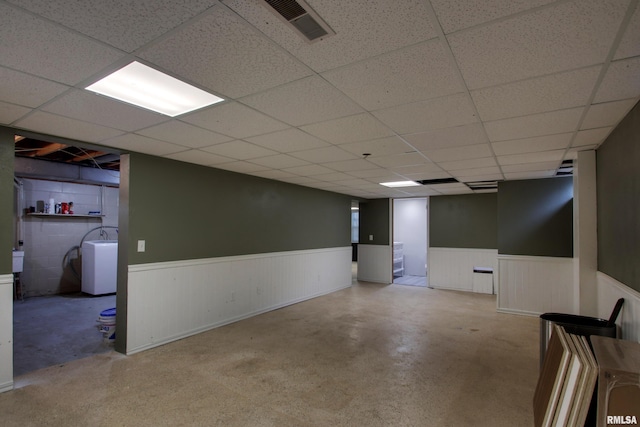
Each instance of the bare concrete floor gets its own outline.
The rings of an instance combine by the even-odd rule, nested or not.
[[[13,348],[14,364],[14,376],[19,376],[32,371],[101,353],[109,352],[114,345],[104,341],[104,337],[97,329],[97,320],[101,311],[115,307],[115,295],[94,296],[78,293],[74,294],[27,298],[23,301],[14,301],[14,344]]]
[[[172,426],[177,425],[266,426],[532,426],[532,399],[538,375],[538,318],[495,313],[495,296],[428,289],[422,287],[357,283],[353,287],[130,356],[109,352],[40,370],[15,378],[15,390],[0,395],[0,423],[4,426],[50,425],[55,426]]]

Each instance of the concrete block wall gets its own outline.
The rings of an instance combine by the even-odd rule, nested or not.
[[[101,226],[118,226],[118,189],[113,187],[31,179],[22,179],[23,184],[24,206],[19,210],[23,214],[24,268],[22,279],[27,297],[69,293],[81,291],[81,283],[66,262],[63,266],[65,254],[75,246],[79,246],[84,235],[92,229]],[[75,214],[86,214],[90,211],[100,210],[101,192],[104,192],[103,217],[87,218],[63,217],[40,217],[24,215],[24,209],[34,206],[39,199],[48,202],[51,197],[56,203],[73,201]],[[81,275],[81,263],[77,251],[71,251],[70,255],[76,271]],[[117,231],[113,229],[105,229],[109,239],[118,239]],[[93,231],[86,240],[96,240],[101,238],[99,231]]]

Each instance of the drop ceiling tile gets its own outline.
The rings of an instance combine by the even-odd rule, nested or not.
[[[637,29],[640,28],[640,7],[636,6],[635,11],[628,25],[615,54],[614,59],[620,59],[640,55],[640,31]]]
[[[316,176],[335,172],[335,171],[326,167],[314,164],[310,165],[290,168],[285,169],[285,171],[294,174],[302,176]]]
[[[354,197],[356,197],[362,199],[372,199],[377,198],[380,196],[378,194],[373,192],[361,190],[355,190],[349,194]]]
[[[529,163],[517,164],[503,165],[502,169],[504,173],[525,172],[546,171],[551,170],[556,171],[560,164],[560,162],[556,160],[555,161],[547,162]]]
[[[236,140],[202,148],[204,151],[237,160],[244,160],[255,159],[261,157],[269,156],[278,154],[277,152],[240,140]]]
[[[361,188],[366,187],[371,185],[371,183],[370,182],[363,179],[354,178],[352,177],[351,179],[335,181],[336,184],[342,185],[351,188]]]
[[[415,181],[426,180],[437,179],[450,178],[451,174],[448,173],[441,170],[437,172],[424,173],[406,174],[402,174],[403,179],[407,179]]]
[[[456,147],[425,151],[423,152],[432,162],[442,162],[460,160],[479,158],[489,157],[493,155],[489,144],[475,144],[475,145]]]
[[[335,184],[335,181],[341,181],[346,180],[353,179],[353,177],[347,174],[340,172],[333,172],[333,173],[314,175],[314,178],[322,181],[331,182]]]
[[[461,160],[457,161],[443,162],[438,163],[438,167],[439,166],[446,171],[455,171],[463,169],[473,169],[491,167],[498,165],[493,157],[486,157],[488,158],[477,159]]]
[[[295,175],[279,170],[267,170],[261,171],[252,172],[251,175],[258,176],[264,178],[278,180],[285,178],[290,178],[295,177]]]
[[[528,138],[516,140],[504,141],[492,143],[493,149],[496,155],[500,156],[505,155],[518,154],[559,149],[564,149],[568,147],[574,134],[572,133],[564,133],[562,134],[550,135],[539,137]]]
[[[323,163],[340,161],[345,160],[352,160],[358,158],[358,157],[335,146],[302,151],[292,153],[293,156],[313,163]]]
[[[77,84],[125,55],[102,44],[27,13],[0,2],[0,40],[2,40],[2,54],[0,60],[3,66],[37,75],[44,78],[71,85]],[[82,57],[82,62],[76,59]]]
[[[210,165],[215,165],[219,164],[226,163],[232,160],[232,159],[199,150],[193,149],[195,150],[189,150],[178,153],[172,154],[164,156],[168,158],[185,162],[209,166]]]
[[[172,120],[161,124],[157,125],[136,132],[141,135],[192,148],[199,148],[233,140],[232,138],[177,120]]]
[[[337,192],[340,190],[344,190],[344,187],[331,182],[322,181],[324,182],[313,183],[309,185],[310,187],[324,190]]]
[[[264,112],[284,122],[294,126],[298,126],[335,119],[344,116],[356,114],[364,111],[359,106],[320,77],[315,76],[296,81],[258,94],[242,98],[243,103]]]
[[[637,99],[632,99],[628,100],[618,101],[591,105],[586,115],[582,124],[581,129],[589,129],[610,126],[614,126],[621,120],[622,120],[629,111],[636,103]]]
[[[480,24],[504,17],[553,2],[555,0],[431,0],[431,1],[443,30],[447,34],[465,28]]]
[[[599,103],[609,101],[620,100],[640,97],[640,73],[640,57],[617,61],[611,63],[594,99],[594,103]]]
[[[356,170],[347,172],[353,176],[360,178],[364,178],[369,179],[387,176],[389,174],[389,170],[379,167],[374,168],[376,169]]]
[[[253,159],[252,158],[251,162],[264,166],[275,169],[282,169],[300,166],[304,166],[310,164],[307,162],[285,154],[278,154],[270,156]]]
[[[385,188],[389,188],[387,187],[381,186],[381,185],[378,181],[374,182],[370,180],[366,182],[368,183],[367,184],[363,184],[359,186],[358,187],[359,190],[362,190],[370,192],[376,192],[380,191]],[[396,176],[397,177],[392,177],[388,179],[394,180],[403,179]],[[381,182],[390,182],[385,179],[386,180],[381,180]]]
[[[474,192],[466,186],[463,187],[449,188],[436,188],[435,190],[442,194],[446,195],[461,194],[470,194]]]
[[[2,83],[2,89],[0,93],[2,100],[14,104],[30,107],[37,107],[49,100],[69,89],[69,87],[64,85],[46,80],[6,68],[0,67],[0,80]]]
[[[437,164],[433,163],[425,163],[423,164],[414,165],[408,166],[396,166],[389,168],[394,172],[398,174],[405,175],[426,174],[430,174],[436,172],[442,172],[442,170]]]
[[[340,3],[338,8],[333,2],[309,2],[317,13],[333,30],[337,34],[324,38],[321,42],[309,43],[291,30],[265,8],[255,7],[253,2],[247,2],[243,0],[223,0],[223,2],[269,37],[307,64],[316,71],[320,72],[374,56],[436,37],[437,34],[431,26],[430,15],[427,5],[423,2],[403,2],[401,7],[386,0],[354,0]],[[379,31],[383,27],[388,31]]]
[[[590,97],[602,66],[596,66],[587,68],[535,78],[474,91],[471,94],[481,118],[486,121],[522,116],[586,105]]]
[[[127,131],[133,131],[160,123],[169,120],[168,116],[146,110],[87,91],[81,90],[74,90],[57,99],[43,108],[44,111],[71,118]]]
[[[311,184],[317,183],[322,181],[318,181],[312,178],[301,176],[293,175],[289,177],[283,177],[279,179],[285,182],[306,186],[308,186]]]
[[[340,148],[359,156],[361,156],[366,153],[376,157],[393,154],[401,154],[415,151],[412,147],[406,144],[403,140],[398,137],[390,137],[388,138],[384,138],[341,145]]]
[[[0,123],[5,124],[10,124],[15,121],[19,119],[27,114],[32,110],[29,108],[2,102],[0,100]]]
[[[452,174],[457,178],[465,178],[465,181],[468,181],[470,177],[487,176],[491,176],[500,175],[500,168],[496,166],[489,167],[470,169],[457,170]],[[491,178],[494,179],[502,179],[500,178]]]
[[[500,165],[504,165],[548,162],[562,160],[565,150],[554,150],[550,151],[532,153],[518,154],[499,156],[497,158]]]
[[[398,106],[373,112],[378,119],[400,134],[406,134],[422,132],[434,129],[448,128],[473,123],[478,121],[473,107],[465,94],[456,95]]]
[[[89,142],[99,142],[122,134],[123,132],[119,130],[67,118],[44,112],[34,112],[34,113],[16,122],[15,125],[18,127],[41,133]]]
[[[396,174],[389,174],[379,177],[374,178],[370,178],[366,179],[372,184],[368,189],[370,191],[379,191],[390,187],[381,186],[380,182],[394,182],[398,181],[407,180],[405,178]]]
[[[287,128],[288,126],[248,107],[235,102],[229,102],[221,105],[217,105],[213,107],[180,117],[180,120],[225,135],[240,139],[281,130]]]
[[[284,153],[288,153],[316,148],[326,147],[330,145],[320,139],[294,128],[261,135],[249,138],[245,138],[246,141],[277,151]]]
[[[458,173],[455,173],[454,176],[457,179],[462,182],[469,183],[475,183],[493,181],[500,181],[504,179],[502,173],[498,173],[482,175],[462,175]]]
[[[332,162],[323,163],[323,165],[337,171],[340,171],[350,173],[354,171],[365,170],[377,169],[376,165],[366,160],[362,159],[356,159],[354,160],[348,160],[344,161]]]
[[[425,196],[423,197],[432,196],[436,196],[442,194],[432,187],[424,186],[419,187],[408,187],[401,189],[412,197],[416,197]]]
[[[81,2],[73,0],[58,0],[54,2],[43,0],[8,0],[17,5],[77,31],[129,52],[134,50],[179,25],[218,2],[214,0],[191,0],[187,2],[177,2],[173,0],[147,0],[104,2]]]
[[[249,174],[255,172],[264,170],[268,170],[268,168],[263,166],[248,162],[244,161],[234,161],[226,163],[216,164],[216,168],[245,174]]]
[[[469,89],[475,89],[596,64],[603,62],[608,54],[625,12],[627,2],[615,0],[576,0],[571,2],[560,2],[553,6],[483,26],[449,35],[448,40]]]
[[[434,130],[419,133],[403,135],[403,138],[420,151],[432,150],[460,146],[464,146],[489,142],[481,123],[473,123],[473,124]]]
[[[389,168],[395,168],[405,166],[422,165],[430,162],[418,153],[407,153],[405,154],[392,155],[380,157],[369,157],[368,160],[373,163],[379,166]]]
[[[395,51],[387,54],[324,73],[323,77],[367,110],[377,110],[393,106],[462,92],[465,88],[461,84],[458,74],[440,40],[435,39],[424,43]]]
[[[586,130],[582,130],[578,132],[572,144],[573,147],[583,146],[598,145],[602,143],[611,132],[613,128],[611,127],[605,127],[603,128],[598,128]]]
[[[299,129],[326,141],[335,144],[344,144],[352,142],[361,141],[385,137],[393,135],[392,131],[368,113],[364,113],[355,115],[344,117],[324,122],[303,126]]]
[[[562,110],[514,118],[504,119],[495,121],[485,122],[485,128],[489,137],[492,142],[521,139],[538,136],[555,134],[575,131],[582,114],[584,108],[574,108],[572,109]]]
[[[535,179],[552,177],[556,175],[556,170],[549,170],[547,171],[539,171],[525,172],[505,173],[505,178],[508,180],[516,180]]]
[[[139,54],[145,59],[185,78],[199,84],[227,97],[236,98],[271,88],[311,75],[311,70],[270,41],[235,14],[223,7],[215,7],[200,19],[181,29]]]
[[[186,151],[185,147],[134,134],[129,133],[102,142],[100,143],[107,146],[124,150],[159,156],[165,156],[169,154],[180,153],[178,152]]]

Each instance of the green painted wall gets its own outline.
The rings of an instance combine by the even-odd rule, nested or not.
[[[128,235],[129,265],[145,263],[297,250],[350,246],[350,214],[351,198],[344,195],[166,159],[133,153],[130,157],[128,187],[129,200]],[[146,240],[145,253],[137,252],[137,240]]]
[[[640,105],[637,104],[616,128],[596,152],[597,190],[598,270],[640,292]]]
[[[0,227],[0,255],[0,274],[12,274],[12,258],[11,251],[13,244],[13,204],[14,148],[14,132],[6,128],[0,127],[0,201],[0,224],[4,224]]]
[[[439,196],[429,197],[429,247],[464,248],[497,249],[497,192],[487,194],[478,194]]]
[[[390,245],[390,199],[373,199],[359,202],[359,243],[370,245]],[[369,240],[371,235],[373,235],[373,240]]]
[[[498,188],[498,250],[499,254],[561,257],[573,257],[573,177],[557,177],[555,178],[500,182]]]

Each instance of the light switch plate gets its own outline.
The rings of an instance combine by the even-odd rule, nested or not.
[[[145,240],[138,240],[137,245],[137,251],[140,252],[145,252]]]

